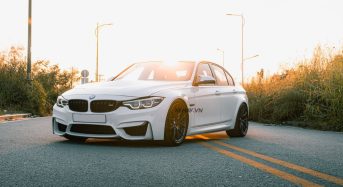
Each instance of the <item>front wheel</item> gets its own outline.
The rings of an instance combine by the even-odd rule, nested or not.
[[[179,100],[177,100],[173,102],[168,111],[165,127],[165,139],[164,141],[166,145],[171,146],[177,146],[182,144],[185,139],[187,133],[188,125],[189,120],[188,109],[186,105],[183,101]]]
[[[242,104],[239,109],[236,119],[236,121],[234,129],[228,130],[226,132],[228,136],[233,137],[244,137],[247,133],[249,124],[248,121],[248,108],[246,104]]]

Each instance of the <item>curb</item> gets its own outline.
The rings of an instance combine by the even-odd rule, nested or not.
[[[20,118],[26,118],[31,116],[31,114],[29,113],[25,113],[21,114],[12,114],[0,115],[0,123],[1,121],[5,121],[10,120],[8,121],[14,120]]]

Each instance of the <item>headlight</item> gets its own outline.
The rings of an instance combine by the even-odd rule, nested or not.
[[[136,100],[123,101],[122,104],[133,110],[141,109],[145,109],[154,107],[161,103],[162,102],[164,98],[162,97],[148,97],[150,98],[134,99]]]
[[[67,100],[61,96],[58,96],[57,100],[56,105],[62,108],[67,105],[68,105],[68,100]]]

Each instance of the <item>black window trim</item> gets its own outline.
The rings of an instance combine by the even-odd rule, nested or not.
[[[229,86],[235,86],[235,81],[230,73],[223,67],[217,64],[212,63],[215,65],[221,68],[222,70],[229,75],[233,83],[233,85],[230,85],[227,77],[226,76],[226,74],[225,75],[226,78],[228,83]]]
[[[216,66],[222,70],[223,70],[227,83],[227,85],[217,85],[218,80],[217,82],[217,76],[216,76],[214,72],[214,74],[216,81],[216,86],[231,86],[229,83],[229,82],[226,76],[225,72],[227,72],[224,68],[217,64],[213,63],[211,63],[210,67],[212,70],[212,66],[211,68],[212,64],[214,66]],[[230,73],[229,75],[231,76]]]
[[[235,81],[230,73],[224,69],[224,70],[226,74],[225,73],[225,77],[227,73],[227,75],[229,75],[232,81],[233,85],[228,84],[230,85],[228,86],[235,86]],[[227,79],[228,79],[228,78],[227,77]],[[229,81],[228,80],[228,82],[229,82]]]

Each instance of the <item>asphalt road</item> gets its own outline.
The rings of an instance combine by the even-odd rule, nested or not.
[[[330,186],[343,186],[343,133],[327,132],[290,127],[278,126],[269,126],[251,122],[248,134],[245,138],[228,138],[224,132],[187,137],[186,143],[178,147],[165,147],[154,142],[134,142],[119,140],[99,139],[89,139],[84,143],[74,143],[51,133],[51,117],[46,117],[14,122],[0,123],[0,186],[140,186],[313,186],[317,185]]]

